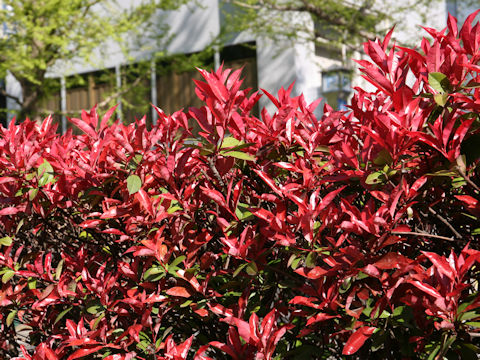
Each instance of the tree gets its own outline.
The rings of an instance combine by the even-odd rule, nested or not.
[[[234,14],[230,11],[225,15],[228,17],[226,33],[248,30],[260,35],[276,39],[290,38],[295,40],[302,37],[323,45],[333,46],[342,44],[349,50],[358,50],[365,38],[375,38],[377,34],[384,34],[395,23],[402,24],[406,18],[413,10],[422,17],[423,23],[427,13],[427,9],[431,9],[432,2],[427,0],[397,1],[356,0],[352,1],[324,0],[222,0],[225,9],[235,9]],[[310,15],[315,25],[313,30],[303,19],[298,17],[299,11]]]
[[[3,7],[0,11],[0,21],[4,29],[4,35],[0,40],[0,77],[5,78],[8,72],[18,81],[21,87],[21,95],[8,93],[4,89],[0,90],[3,95],[15,101],[20,109],[18,117],[22,119],[39,113],[39,103],[59,88],[52,85],[47,76],[49,69],[60,62],[66,63],[79,60],[87,60],[92,57],[92,53],[101,44],[110,41],[125,49],[125,34],[129,32],[129,40],[135,39],[135,34],[141,34],[143,43],[152,40],[146,35],[153,15],[157,9],[167,10],[176,8],[187,1],[183,0],[143,0],[136,2],[137,6],[127,7],[117,0],[3,0]],[[154,36],[161,38],[167,34],[167,27],[155,28]],[[128,45],[134,43],[141,46],[142,42],[132,41]]]

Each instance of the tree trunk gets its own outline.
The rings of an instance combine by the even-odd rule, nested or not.
[[[21,82],[23,99],[22,103],[22,107],[18,115],[18,120],[23,121],[28,117],[32,120],[37,115],[39,102],[40,96],[38,86],[27,81]]]

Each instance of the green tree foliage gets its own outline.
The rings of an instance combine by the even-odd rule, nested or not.
[[[3,35],[0,39],[0,77],[5,77],[9,71],[22,87],[22,96],[18,97],[14,94],[9,94],[2,90],[4,95],[14,100],[20,108],[19,119],[38,113],[39,102],[59,89],[49,85],[49,81],[46,76],[49,69],[60,61],[67,63],[73,60],[91,60],[93,51],[107,41],[114,41],[122,47],[126,47],[125,36],[129,32],[129,39],[134,39],[136,34],[142,34],[137,38],[150,41],[145,35],[153,15],[158,8],[164,10],[175,9],[187,0],[143,0],[135,2],[135,7],[125,7],[125,2],[118,0],[3,0],[3,7],[0,11],[0,22],[3,26]],[[165,37],[168,29],[164,27],[157,28],[155,34],[158,38]]]
[[[427,9],[432,7],[432,0],[392,1],[362,0],[349,1],[327,0],[222,0],[225,9],[229,10],[225,14],[228,19],[226,29],[227,33],[249,30],[257,34],[276,39],[285,39],[285,37],[295,40],[302,36],[321,44],[337,45],[342,44],[351,50],[358,49],[360,44],[366,38],[374,38],[378,34],[383,34],[395,23],[403,24],[408,14],[414,11],[422,16],[427,15]],[[299,16],[299,12],[310,14],[315,25],[314,29]]]

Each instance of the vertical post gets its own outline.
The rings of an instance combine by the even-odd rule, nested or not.
[[[61,88],[60,95],[61,105],[60,103],[61,109],[61,124],[62,134],[65,134],[67,129],[66,113],[67,109],[67,104],[66,85],[66,81],[64,76],[62,76],[61,79]]]
[[[457,5],[457,0],[447,0],[446,4],[447,12],[451,14],[452,16],[457,17],[458,6]]]
[[[116,86],[117,90],[120,90],[122,85],[121,77],[121,73],[120,64],[117,64],[115,67],[116,82]],[[122,108],[121,95],[119,95],[117,99],[118,107],[117,106],[117,111],[118,117],[121,122],[123,121],[123,113]]]
[[[151,104],[158,107],[157,102],[157,89],[156,68],[156,64],[155,59],[152,59],[151,62]],[[151,112],[152,110],[152,121],[153,125],[156,125],[158,117],[156,110],[152,107]]]
[[[214,64],[215,70],[218,70],[221,64],[220,53],[217,46],[216,48],[215,46],[214,60]]]
[[[95,98],[95,81],[92,73],[88,74],[88,105],[89,109],[84,109],[86,110],[90,110],[95,104],[96,103]]]

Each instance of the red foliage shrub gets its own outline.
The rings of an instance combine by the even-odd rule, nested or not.
[[[479,167],[480,120],[480,25],[472,27],[473,13],[459,32],[452,16],[445,31],[426,29],[434,40],[424,39],[419,50],[390,45],[390,32],[383,41],[368,41],[364,48],[372,61],[358,61],[365,78],[377,89],[372,92],[357,88],[349,112],[334,112],[327,104],[320,120],[313,113],[318,102],[308,105],[302,96],[290,97],[291,88],[279,91],[277,98],[264,91],[278,109],[273,115],[263,110],[259,119],[251,111],[261,95],[241,89],[240,71],[201,72],[206,82],[197,82],[197,93],[206,106],[168,115],[160,111],[158,124],[149,131],[143,119],[129,125],[108,122],[114,108],[100,119],[95,109],[72,121],[84,134],[58,136],[50,117],[41,124],[28,121],[0,129],[0,276],[0,357],[41,360],[90,358],[119,359],[317,359],[355,354],[357,358],[474,358],[479,350],[480,320],[479,272],[480,194]],[[188,121],[196,121],[201,129],[198,135],[191,132]],[[17,334],[20,327],[26,328],[26,339]]]

